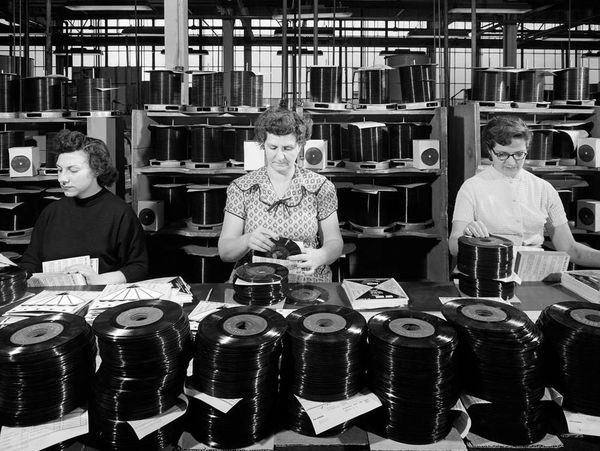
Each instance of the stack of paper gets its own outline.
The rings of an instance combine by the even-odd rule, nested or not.
[[[42,273],[33,273],[31,278],[28,281],[28,286],[33,287],[73,286],[79,286],[88,284],[85,278],[81,273],[66,273],[67,269],[76,265],[83,265],[91,267],[98,274],[98,258],[92,258],[88,255],[85,256],[81,256],[43,262],[42,265]]]
[[[371,278],[369,279],[346,279],[341,283],[354,309],[358,310],[363,309],[373,309],[394,307],[407,306],[409,297],[394,278]]]
[[[79,314],[83,312],[88,304],[98,295],[98,292],[88,291],[55,291],[45,290],[41,292],[6,312],[5,315],[10,316],[34,316],[51,313],[64,313]]]
[[[577,270],[573,271],[567,271],[562,273],[561,284],[566,288],[591,302],[600,303],[600,270]]]

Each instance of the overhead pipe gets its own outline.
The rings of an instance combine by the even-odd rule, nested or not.
[[[288,55],[287,32],[287,0],[282,0],[282,98],[287,104],[288,98]]]
[[[313,51],[314,49],[313,58],[313,64],[316,65],[318,64],[318,0],[313,0]]]
[[[45,74],[48,75],[52,74],[52,38],[51,40],[52,33],[51,20],[52,22],[51,11],[51,6],[52,0],[46,0],[46,16],[45,33],[46,37],[45,46]]]

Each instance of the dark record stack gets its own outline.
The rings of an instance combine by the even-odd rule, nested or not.
[[[19,109],[19,88],[17,75],[10,73],[0,73],[0,115],[3,113],[16,113]]]
[[[232,126],[225,129],[223,135],[223,145],[224,153],[231,156],[234,161],[242,164],[244,160],[244,141],[254,141],[255,132],[254,131],[254,126],[245,126],[241,125],[239,126]]]
[[[600,385],[597,380],[600,369],[598,354],[600,347],[600,306],[594,303],[579,301],[569,301],[554,304],[546,308],[539,318],[537,323],[544,335],[544,355],[545,369],[544,373],[547,377],[547,383],[557,389],[564,397],[563,405],[565,409],[593,416],[600,417]]]
[[[14,266],[7,266],[0,268],[0,306],[8,304],[21,298],[25,294],[27,287],[27,271],[21,268]]]
[[[328,160],[337,161],[342,159],[341,129],[341,124],[337,123],[314,123],[312,127],[312,132],[311,139],[322,139],[327,141],[327,150],[328,154],[327,156]]]
[[[488,237],[475,237],[463,236],[458,239],[458,248],[457,265],[460,272],[459,279],[459,289],[468,296],[481,297],[500,297],[505,300],[514,297],[515,282],[499,280],[509,278],[512,273],[513,244],[510,240],[497,236],[492,235]]]
[[[389,150],[387,140],[387,136],[384,132],[386,124],[374,122],[363,122],[361,123],[350,123],[347,125],[350,154],[350,161],[355,162],[382,162],[389,159]]]
[[[17,189],[3,186],[0,190],[0,203],[2,203],[4,208],[0,208],[0,232],[4,232],[10,236],[11,232],[23,232],[33,228],[38,213],[39,215],[39,195],[43,189]]]
[[[554,86],[554,100],[575,101],[590,100],[589,79],[589,68],[585,67],[572,67],[555,71]]]
[[[474,79],[472,87],[471,100],[494,102],[505,102],[511,100],[510,91],[510,77],[508,71],[500,69],[489,69],[476,69],[474,73]]]
[[[151,70],[150,73],[150,104],[163,105],[181,105],[181,89],[183,77],[183,73],[170,70]]]
[[[188,146],[188,128],[183,125],[169,125],[151,124],[149,127],[151,134],[151,147],[153,150],[155,159],[161,161],[180,161],[185,160],[189,157]]]
[[[313,66],[309,68],[310,79],[309,77],[309,98],[312,102],[331,103],[340,103],[342,94],[342,69],[337,66]]]
[[[356,91],[358,91],[358,104],[388,104],[390,100],[389,89],[389,71],[384,68],[360,68],[352,74],[357,77],[357,84]]]
[[[164,203],[165,212],[165,223],[172,223],[176,224],[182,222],[188,215],[188,207],[186,199],[187,191],[187,185],[180,183],[162,183],[160,184],[155,184],[151,186],[152,199],[158,200],[162,200]]]
[[[263,76],[250,71],[231,71],[231,100],[230,105],[236,107],[236,106],[259,107],[263,107]]]
[[[286,298],[286,306],[293,306],[298,307],[317,304],[328,301],[329,296],[327,291],[322,288],[315,285],[301,283],[298,283],[290,285],[288,294]]]
[[[403,159],[412,160],[413,156],[412,141],[415,139],[429,139],[432,127],[426,123],[421,123],[401,122],[399,123],[386,123],[386,127],[388,135],[389,147],[389,155],[390,159]]]
[[[203,124],[190,126],[189,130],[190,150],[190,157],[192,162],[211,163],[228,161],[230,157],[229,152],[225,152],[223,146],[223,127]]]
[[[283,337],[286,327],[286,320],[274,310],[251,306],[243,306],[220,310],[210,314],[201,321],[196,335],[193,365],[193,375],[188,383],[190,387],[216,398],[242,398],[227,414],[201,401],[191,398],[187,418],[187,428],[197,440],[210,446],[224,448],[240,448],[257,442],[272,433],[276,416],[276,406],[279,366]]]
[[[82,317],[65,313],[60,313],[29,318],[0,328],[0,424],[7,426],[27,426],[39,424],[58,419],[78,407],[86,408],[90,395],[90,381],[93,377],[95,368],[96,348],[94,337],[90,328]]]
[[[221,185],[189,185],[187,188],[187,200],[192,224],[203,226],[214,226],[223,223],[224,208],[226,201],[226,190],[227,186]]]
[[[248,263],[236,268],[235,272],[233,285],[235,292],[233,298],[236,302],[246,305],[264,306],[276,304],[284,300],[287,292],[289,270],[284,266],[273,263]]]
[[[22,87],[22,108],[24,112],[36,112],[64,110],[67,104],[66,97],[68,78],[60,75],[54,75],[43,77],[29,77],[21,79]]]
[[[399,66],[397,68],[399,76],[401,91],[401,99],[400,103],[404,104],[428,102],[436,100],[436,96],[434,68],[435,66],[431,64],[412,64]]]
[[[432,222],[432,199],[431,184],[427,183],[410,183],[412,184],[394,185],[398,193],[398,205],[389,207],[396,209],[397,215],[396,221],[404,225],[421,225],[424,227]]]
[[[201,72],[192,75],[192,85],[190,93],[190,105],[204,107],[223,106],[223,94],[224,72]]]
[[[176,442],[182,431],[182,423],[175,421],[162,427],[140,440],[127,421],[152,418],[183,402],[179,398],[183,393],[183,386],[192,350],[192,344],[188,320],[180,306],[170,301],[151,300],[130,302],[106,310],[95,319],[92,327],[98,339],[99,353],[103,361],[94,379],[94,392],[90,412],[91,430],[104,449],[126,450],[133,449],[161,449]]]
[[[368,385],[382,402],[383,406],[368,414],[366,419],[369,429],[381,436],[405,443],[420,444],[433,443],[446,437],[452,426],[454,417],[451,411],[459,396],[457,348],[458,338],[456,330],[445,321],[427,313],[401,310],[393,310],[376,315],[368,321],[369,345]]]
[[[77,107],[78,111],[83,111],[87,112],[94,111],[112,111],[111,94],[111,80],[104,78],[85,78],[77,81]]]
[[[351,201],[352,208],[348,213],[348,218],[353,225],[365,227],[390,227],[397,221],[398,215],[399,194],[396,188],[387,186],[367,185],[360,184],[352,187],[348,196]]]
[[[472,421],[472,432],[492,441],[515,446],[535,443],[545,436],[547,429],[544,409],[541,400],[544,394],[544,383],[542,375],[542,334],[525,313],[514,307],[500,302],[481,299],[462,298],[450,301],[442,307],[443,316],[456,328],[459,338],[459,362],[464,393],[488,402],[471,404],[467,409]]]
[[[284,427],[305,435],[316,436],[312,423],[296,397],[312,401],[325,402],[345,400],[358,393],[364,386],[366,363],[366,322],[363,316],[358,312],[346,307],[327,304],[299,308],[287,316],[288,329],[285,336],[281,380],[282,403]],[[353,424],[355,420],[350,420],[324,432],[323,435],[338,434]]]

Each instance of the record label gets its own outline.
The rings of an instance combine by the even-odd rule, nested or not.
[[[141,327],[156,323],[164,316],[163,311],[157,308],[147,306],[149,307],[135,307],[120,313],[115,320],[118,325],[125,327]]]
[[[319,298],[320,292],[314,289],[304,287],[302,288],[295,289],[290,292],[290,296],[295,300],[303,302],[311,302],[315,301]]]
[[[474,320],[484,322],[499,322],[504,321],[509,317],[504,311],[500,309],[495,307],[482,304],[474,304],[472,305],[467,305],[462,307],[461,312],[467,317]]]
[[[225,331],[233,336],[250,336],[259,334],[265,331],[269,325],[266,319],[258,315],[252,314],[239,314],[226,319],[223,323],[223,328]]]
[[[574,309],[569,312],[570,316],[576,321],[582,324],[597,328],[600,328],[600,312],[597,310],[582,308],[578,309]]]
[[[38,344],[53,339],[62,333],[64,329],[63,325],[59,323],[45,322],[27,326],[17,331],[11,335],[10,340],[14,345],[27,345]]]
[[[347,323],[345,318],[337,314],[326,312],[318,312],[309,315],[304,319],[303,324],[306,329],[312,332],[321,333],[333,333],[341,330],[345,328]]]
[[[435,330],[434,326],[427,322],[418,318],[397,318],[389,322],[389,329],[394,333],[400,336],[412,338],[425,338],[435,334]]]

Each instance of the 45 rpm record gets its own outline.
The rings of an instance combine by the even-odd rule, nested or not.
[[[326,290],[314,285],[306,284],[296,284],[291,286],[286,299],[286,304],[303,305],[310,305],[328,301],[329,296]]]
[[[510,305],[500,302],[477,298],[462,298],[449,301],[442,308],[442,313],[449,321],[462,327],[490,332],[521,329],[531,322],[526,313]]]
[[[94,321],[92,326],[97,336],[104,338],[112,337],[121,339],[134,338],[156,334],[171,328],[176,323],[180,322],[185,317],[181,308],[178,304],[169,301],[150,300],[129,302],[109,309],[101,313]]]
[[[290,239],[282,237],[280,237],[276,240],[272,240],[274,244],[271,249],[267,252],[256,252],[255,254],[270,258],[277,259],[285,260],[292,255],[297,255],[301,253],[301,249],[295,242]]]
[[[358,312],[347,307],[327,304],[321,304],[322,305],[309,306],[298,309],[287,316],[288,330],[288,334],[293,337],[305,341],[317,341],[322,343],[333,342],[339,342],[354,337],[357,341],[365,331],[366,326],[366,322],[363,316]]]
[[[368,321],[369,335],[394,346],[401,346],[411,348],[440,348],[456,344],[457,334],[455,329],[447,322],[428,313],[404,310],[393,310],[377,314]]]
[[[491,235],[487,237],[480,237],[468,236],[462,235],[464,236],[459,237],[459,242],[463,244],[475,247],[484,248],[497,248],[508,247],[512,248],[513,244],[510,240],[499,236]]]
[[[247,282],[256,283],[268,283],[279,282],[288,277],[289,272],[287,268],[281,265],[270,263],[249,263],[237,268],[235,272],[236,276]]]

